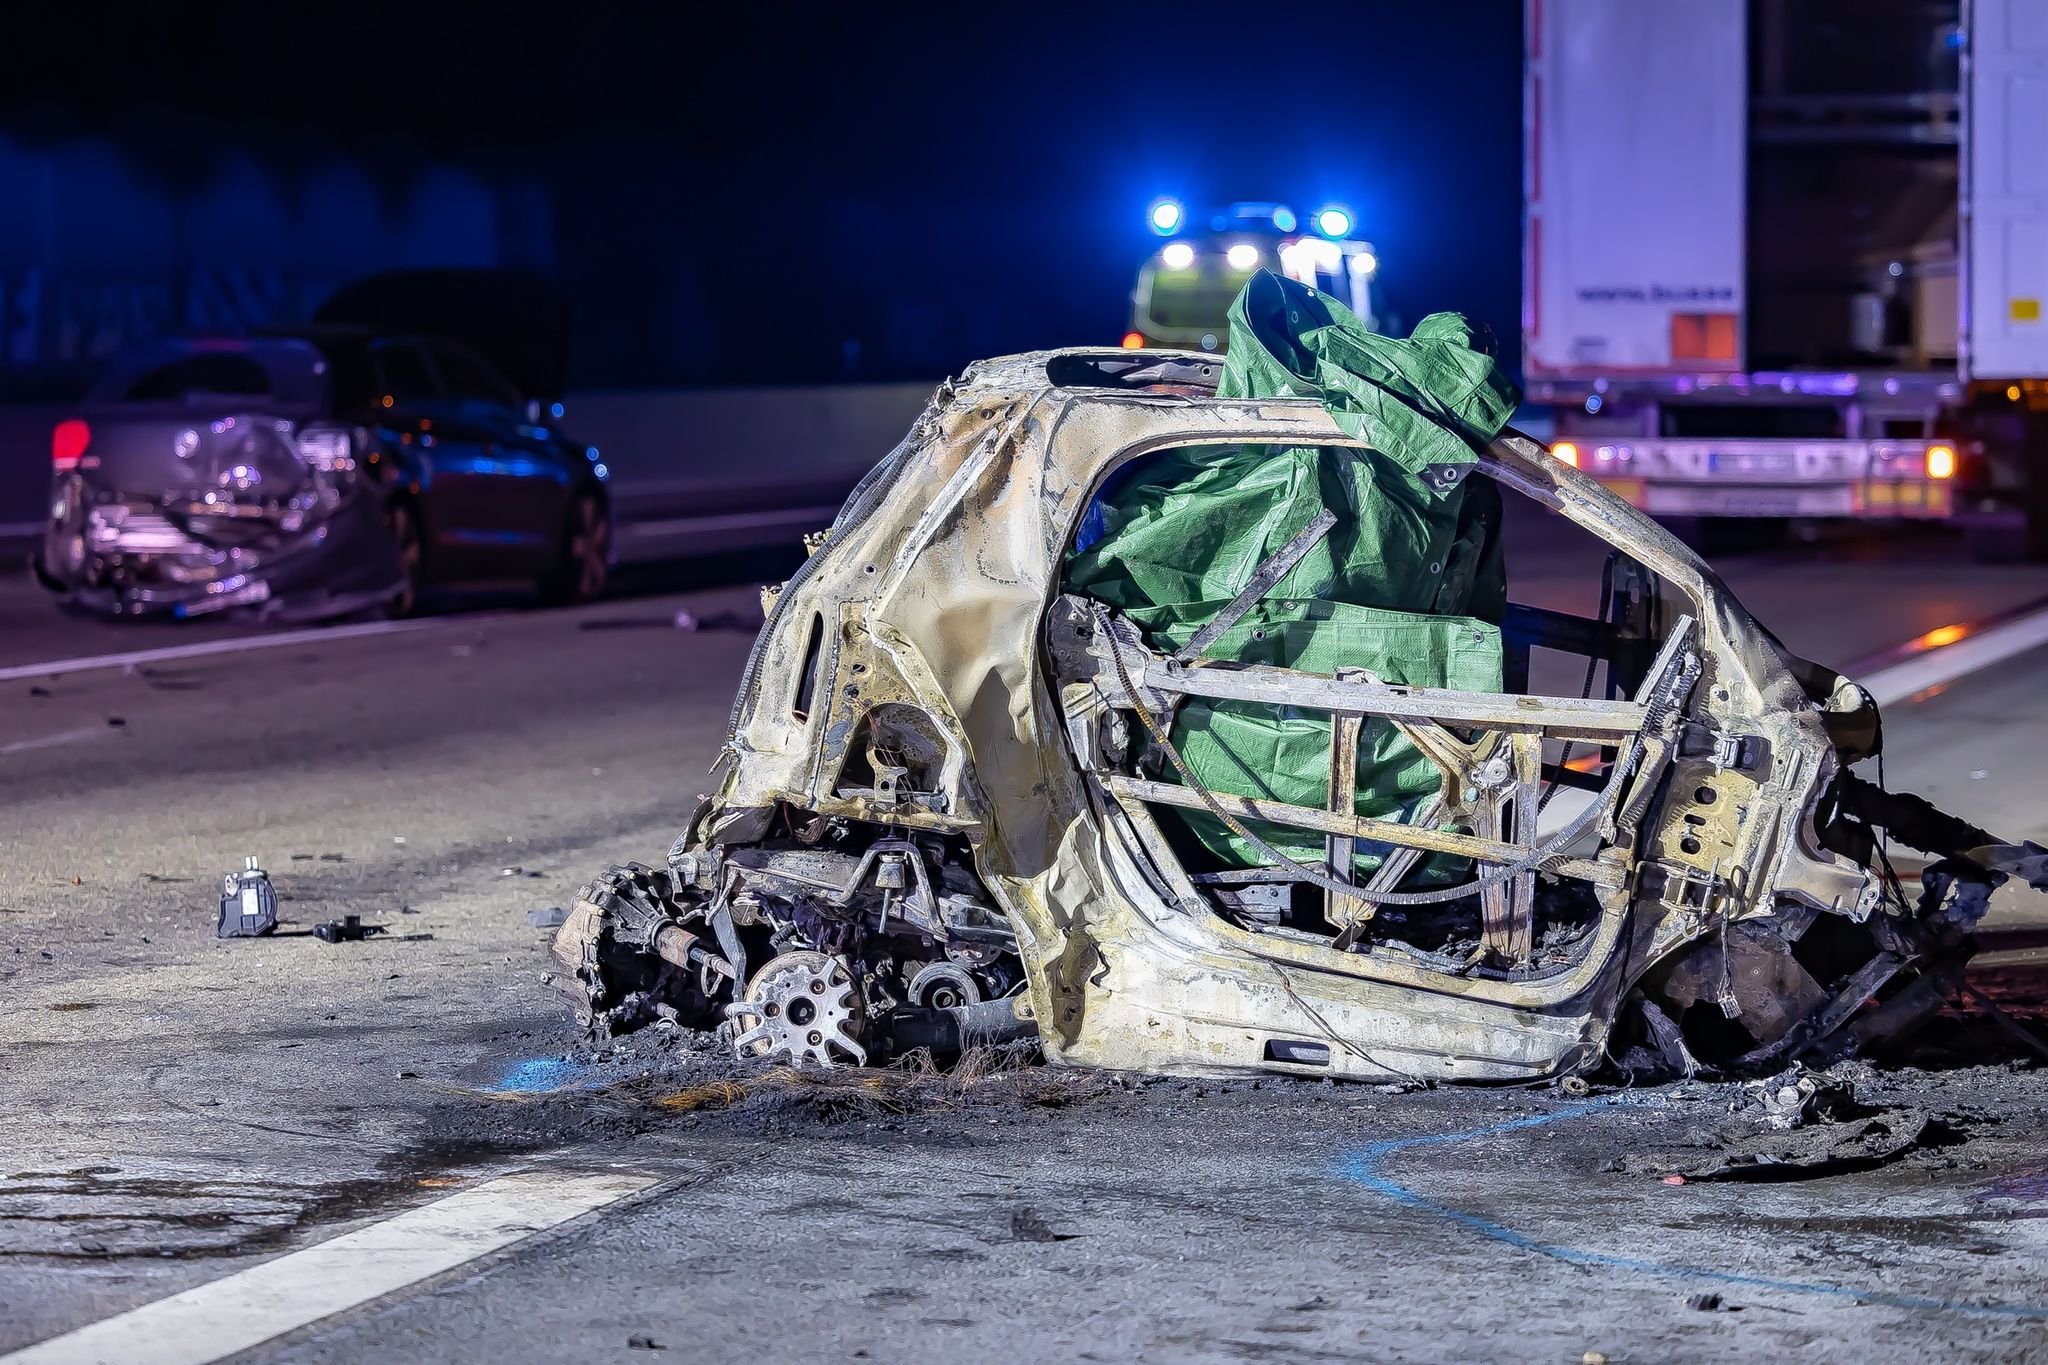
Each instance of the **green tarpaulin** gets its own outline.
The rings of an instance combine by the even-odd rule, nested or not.
[[[1465,481],[1476,460],[1473,446],[1498,434],[1520,397],[1457,314],[1431,314],[1404,340],[1374,335],[1336,299],[1261,271],[1233,304],[1221,397],[1315,396],[1363,447],[1191,446],[1140,459],[1112,478],[1091,507],[1066,570],[1067,587],[1129,615],[1158,650],[1178,649],[1248,585],[1257,569],[1328,508],[1337,523],[1203,656],[1328,673],[1339,667],[1364,667],[1389,682],[1498,692],[1502,665],[1498,625],[1507,600],[1496,488],[1486,479]],[[1326,806],[1331,728],[1327,715],[1264,705],[1191,699],[1177,714],[1171,736],[1195,774],[1215,792]],[[1361,815],[1398,818],[1438,789],[1437,770],[1391,727],[1369,721],[1362,735],[1356,808]],[[1251,866],[1263,860],[1218,821],[1199,812],[1185,816],[1187,829],[1226,865]],[[1293,858],[1321,858],[1321,837],[1255,824],[1256,832]],[[1377,866],[1377,851],[1360,849],[1359,870]]]

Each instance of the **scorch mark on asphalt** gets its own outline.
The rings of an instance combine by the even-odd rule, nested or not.
[[[1575,1265],[1767,1290],[1847,1299],[1864,1303],[1910,1309],[1949,1311],[1978,1316],[2048,1319],[2048,1304],[1989,1304],[1892,1293],[1839,1284],[1787,1280],[1685,1265],[1673,1265],[1546,1242],[1491,1220],[1439,1202],[1380,1172],[1386,1159],[1411,1149],[1460,1143],[1585,1117],[1610,1106],[1591,1102],[1456,1132],[1384,1140],[1366,1145],[1343,1159],[1336,1170],[1343,1179],[1413,1210],[1429,1214],[1516,1249]]]

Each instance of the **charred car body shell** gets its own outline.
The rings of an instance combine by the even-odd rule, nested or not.
[[[879,875],[873,849],[969,850],[972,881],[1013,935],[1024,981],[1000,1009],[1034,1026],[1050,1061],[1159,1073],[1286,1071],[1371,1077],[1513,1082],[1592,1068],[1608,1050],[1625,995],[1667,975],[1726,1016],[1787,1008],[1730,943],[1750,935],[1781,949],[1820,917],[1858,926],[1892,915],[1876,871],[1824,847],[1819,825],[1843,761],[1874,734],[1875,714],[1860,690],[1787,655],[1689,549],[1613,495],[1512,431],[1483,452],[1478,471],[1578,524],[1662,580],[1673,611],[1632,695],[1613,700],[1433,691],[1353,678],[1161,658],[1099,607],[1060,594],[1063,558],[1092,496],[1118,467],[1165,448],[1241,443],[1357,446],[1314,400],[1217,400],[1209,357],[1059,351],[984,362],[941,391],[904,444],[856,492],[815,555],[778,595],[741,686],[719,784],[671,852],[672,914],[738,948],[719,912],[778,887],[814,883],[824,912]],[[1161,805],[1196,806],[1188,788],[1143,779],[1126,759],[1132,739],[1193,695],[1321,708],[1356,749],[1358,723],[1394,723],[1440,763],[1454,822],[1400,824],[1232,798],[1205,806],[1407,850],[1378,889],[1384,894],[1422,852],[1472,858],[1486,959],[1449,962],[1353,930],[1332,940],[1274,930],[1221,912],[1152,818]],[[1612,758],[1581,816],[1559,834],[1536,834],[1544,740],[1599,744]],[[1575,883],[1597,908],[1563,960],[1538,964],[1530,955],[1539,884]],[[591,990],[592,1016],[620,999],[602,967],[610,910],[582,905],[555,948]],[[789,870],[799,843],[852,829],[874,843],[820,876]],[[925,899],[924,942],[958,963],[961,918]],[[775,937],[779,950],[821,946],[800,890]],[[758,1052],[775,1041],[758,990],[728,1010]],[[1814,1023],[1749,1019],[1764,1054],[1791,1047]],[[702,998],[715,1004],[722,983],[705,975]],[[1880,944],[1916,932],[1902,917]],[[1793,971],[1783,951],[1756,960]]]

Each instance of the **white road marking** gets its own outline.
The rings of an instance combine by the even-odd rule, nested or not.
[[[1891,705],[2048,643],[2048,609],[1994,625],[1978,633],[1966,633],[1952,643],[1934,647],[1872,672],[1858,681],[1871,692],[1880,706]]]
[[[102,725],[80,727],[35,738],[0,745],[0,758],[18,753],[53,747],[106,735],[110,728]]]
[[[205,1365],[347,1309],[362,1305],[656,1185],[658,1177],[623,1172],[575,1174],[538,1170],[501,1177],[414,1210],[5,1355],[0,1365]]]
[[[111,668],[147,665],[256,650],[429,629],[457,620],[475,621],[475,617],[440,620],[376,621],[234,637],[137,651],[51,660],[0,668],[0,683]]]
[[[717,531],[757,529],[796,524],[829,525],[841,509],[837,505],[791,508],[755,513],[738,513],[676,518],[662,520],[624,523],[618,528],[620,535],[633,538],[650,538]]]

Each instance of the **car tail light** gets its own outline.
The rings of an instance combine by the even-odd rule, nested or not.
[[[1145,344],[1145,338],[1141,333],[1134,331],[1125,334],[1121,343],[1123,349],[1135,350],[1143,348]]]
[[[90,443],[90,427],[82,419],[67,419],[57,424],[52,435],[52,463],[55,470],[71,470],[76,468]]]
[[[1928,446],[1925,456],[1925,466],[1927,477],[1934,480],[1950,479],[1956,474],[1957,460],[1955,448],[1943,442]]]
[[[1550,446],[1550,453],[1562,463],[1575,468],[1579,466],[1579,450],[1575,443],[1570,441],[1559,441]]]

